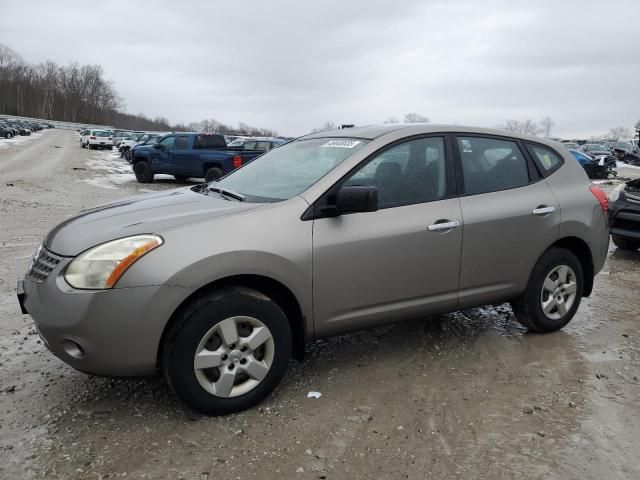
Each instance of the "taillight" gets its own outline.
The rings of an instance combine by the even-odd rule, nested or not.
[[[608,212],[608,198],[606,193],[600,188],[597,186],[593,185],[589,187],[592,194],[595,196],[599,203],[603,212]]]
[[[240,155],[236,155],[233,159],[233,164],[234,168],[239,168],[242,164],[242,158]]]
[[[90,139],[92,140],[96,140],[96,137],[95,136],[91,136]]]

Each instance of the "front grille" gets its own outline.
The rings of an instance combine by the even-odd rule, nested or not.
[[[47,279],[51,273],[60,262],[60,258],[48,251],[42,246],[41,246],[36,253],[34,257],[31,265],[27,273],[28,277],[39,283],[40,283]]]

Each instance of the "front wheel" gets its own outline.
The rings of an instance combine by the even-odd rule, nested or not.
[[[278,384],[286,371],[292,350],[292,339],[289,324],[285,315],[276,303],[261,293],[247,288],[237,287],[216,292],[200,297],[185,308],[167,333],[163,346],[162,366],[165,378],[178,397],[194,410],[209,415],[221,415],[237,412],[254,406],[270,394]]]
[[[539,333],[544,333],[559,330],[569,323],[578,309],[582,296],[584,281],[583,269],[577,257],[570,251],[566,249],[553,247],[545,252],[535,265],[531,274],[525,291],[519,298],[512,302],[513,311],[518,321],[530,330]]]
[[[5,135],[6,140],[7,139],[11,139],[13,136],[11,132],[7,132]]]
[[[152,183],[153,181],[154,175],[149,165],[146,161],[140,161],[135,163],[133,167],[134,173],[136,178],[139,183]]]
[[[638,250],[640,247],[640,241],[630,239],[616,235],[612,235],[612,239],[614,244],[619,248],[625,250]]]

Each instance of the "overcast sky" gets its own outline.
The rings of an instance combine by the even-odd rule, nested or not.
[[[0,1],[0,41],[21,54],[26,61],[37,63],[49,59],[64,64],[74,61],[102,65],[107,78],[114,82],[128,112],[167,117],[172,123],[214,118],[228,124],[244,123],[274,129],[286,135],[303,134],[327,121],[362,124],[380,123],[390,116],[402,118],[405,112],[420,112],[436,123],[495,126],[510,118],[539,120],[548,114],[556,123],[554,134],[568,137],[604,133],[615,125],[630,128],[640,117],[640,0],[591,0],[467,1],[389,0],[259,1],[101,2],[41,1]]]

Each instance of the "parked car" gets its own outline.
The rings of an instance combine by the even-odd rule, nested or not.
[[[44,239],[17,291],[22,311],[30,313],[47,347],[65,362],[83,372],[112,376],[136,376],[161,370],[177,395],[193,409],[209,414],[226,414],[254,406],[272,391],[285,373],[291,355],[302,356],[305,341],[381,324],[489,304],[511,302],[517,319],[535,333],[560,330],[574,317],[583,296],[590,296],[595,275],[603,266],[608,250],[607,196],[591,183],[575,160],[557,142],[490,129],[420,125],[384,125],[316,133],[275,148],[216,182],[144,195],[87,210],[55,227]]]
[[[151,138],[162,136],[159,134],[145,133],[125,139],[123,139],[120,145],[121,154],[125,159],[131,163],[131,150],[134,146],[139,145],[144,143]]]
[[[583,152],[592,157],[595,157],[603,155],[610,155],[611,151],[605,146],[601,144],[594,144],[590,143],[588,144],[584,144],[578,149]]]
[[[609,194],[609,221],[611,228],[611,234],[613,242],[618,248],[629,250],[638,250],[640,247],[640,179],[635,179],[619,185]]]
[[[119,147],[121,141],[125,138],[126,138],[132,134],[132,132],[128,131],[116,131],[112,136],[112,141],[114,146]]]
[[[152,134],[148,139],[141,143],[134,145],[129,152],[129,154],[125,159],[130,163],[132,163],[138,149],[144,147],[150,147],[157,143],[160,139],[165,136],[161,134]],[[138,158],[143,158],[139,153]],[[148,155],[144,157],[148,159]]]
[[[5,137],[3,138],[9,139],[13,138],[16,134],[16,129],[15,129],[7,124],[0,122],[0,137]]]
[[[7,123],[18,130],[20,136],[30,136],[32,132],[28,127],[19,122],[13,121],[12,121],[7,122]]]
[[[244,141],[238,146],[245,150],[252,150],[267,151],[286,143],[286,140],[276,139],[249,139],[251,140]],[[236,146],[233,142],[230,146],[232,148]]]
[[[605,155],[594,158],[579,150],[571,149],[570,151],[573,156],[583,168],[590,179],[606,179],[617,176],[617,161],[615,156],[609,155]]]
[[[563,142],[563,146],[568,149],[578,149],[579,147],[580,146],[576,143],[568,142]]]
[[[80,141],[83,148],[96,149],[113,149],[112,138],[108,132],[104,130],[98,129],[87,129],[82,132]]]
[[[264,152],[239,149],[235,150],[229,150],[223,136],[218,134],[184,133],[166,135],[152,146],[136,149],[136,153],[132,160],[133,168],[136,178],[140,183],[152,183],[155,174],[167,174],[172,175],[179,181],[193,177],[204,177],[206,181],[212,181],[223,176],[251,160]]]

